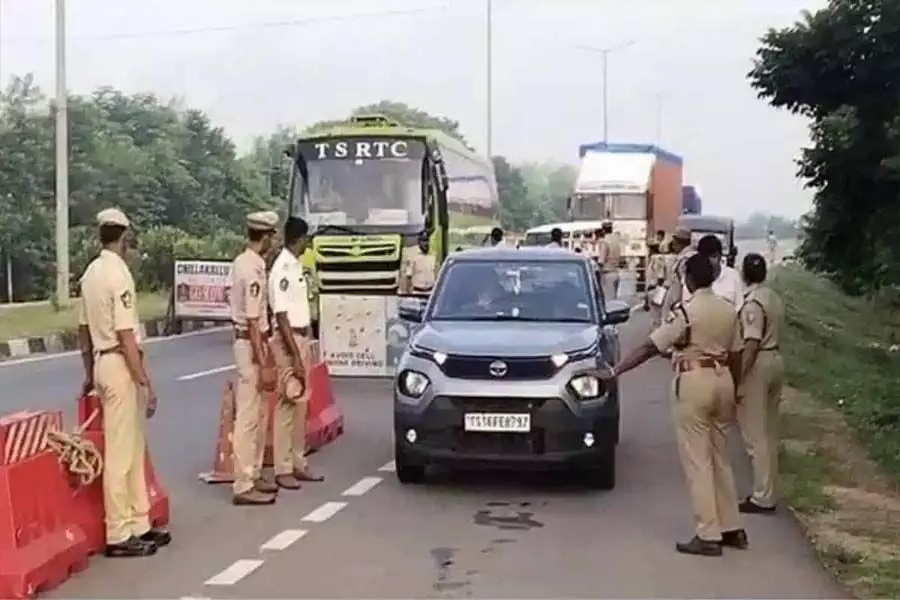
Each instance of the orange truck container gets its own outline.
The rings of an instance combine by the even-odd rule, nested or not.
[[[629,268],[635,270],[638,278],[638,292],[645,291],[645,272],[649,256],[648,244],[659,230],[670,233],[676,226],[682,210],[683,158],[653,145],[597,142],[580,145],[579,151],[580,168],[574,191],[569,203],[569,218],[574,221],[610,221],[623,243],[623,256]]]

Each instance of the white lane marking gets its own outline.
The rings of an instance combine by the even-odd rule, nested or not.
[[[218,586],[233,585],[240,581],[264,564],[264,560],[242,559],[236,561],[231,565],[221,572],[205,581],[205,585],[213,585]]]
[[[324,522],[336,514],[349,504],[346,502],[326,502],[312,511],[302,518],[301,521],[317,523],[321,523]]]
[[[351,487],[342,492],[341,496],[362,496],[384,480],[380,477],[373,477],[365,477],[361,479]]]
[[[33,363],[46,361],[61,358],[80,355],[80,350],[75,350],[16,359],[0,361],[0,368]],[[205,329],[172,336],[160,336],[146,339],[142,342],[144,345],[157,343],[179,341],[183,339],[220,332],[232,327],[218,327]]]
[[[394,460],[391,460],[378,469],[376,470],[382,472],[396,472],[396,465]]]
[[[260,546],[260,550],[271,550],[278,551],[285,550],[297,541],[304,537],[308,532],[307,530],[295,529],[288,529],[277,534]]]
[[[188,381],[215,374],[226,372],[234,369],[235,365],[232,364],[202,371],[196,372],[181,376],[176,378],[177,381]]]

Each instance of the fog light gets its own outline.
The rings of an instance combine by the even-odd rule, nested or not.
[[[412,444],[416,442],[417,438],[417,434],[415,430],[414,429],[410,429],[406,431],[405,437],[408,443]]]
[[[586,433],[583,438],[583,442],[585,446],[589,448],[593,446],[595,442],[594,434],[590,433]]]

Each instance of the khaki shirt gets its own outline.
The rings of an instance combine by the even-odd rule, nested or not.
[[[88,266],[80,280],[81,294],[79,301],[79,325],[88,326],[94,351],[108,351],[120,345],[116,332],[132,330],[139,345],[141,341],[138,315],[136,305],[137,300],[134,280],[127,263],[116,253],[104,249]]]
[[[274,314],[285,313],[290,327],[295,328],[309,327],[311,320],[307,284],[302,265],[298,257],[292,254],[287,248],[283,248],[274,262],[268,278],[268,294],[272,311]]]
[[[240,329],[246,329],[248,325],[248,319],[258,319],[258,325],[261,332],[265,332],[269,329],[266,267],[264,258],[256,252],[248,248],[236,257],[232,264],[232,285],[230,298],[232,322]]]
[[[668,290],[664,308],[667,312],[676,303],[687,299],[688,294],[685,287],[685,273],[687,260],[697,252],[691,247],[687,247],[676,255],[666,281],[666,286]]]
[[[424,292],[431,291],[435,283],[436,261],[436,257],[431,254],[425,254],[417,247],[412,250],[405,267],[404,276],[411,281],[412,291]]]
[[[727,301],[714,295],[709,287],[696,291],[688,302],[676,304],[662,325],[650,334],[650,339],[661,353],[673,349],[673,360],[711,358],[723,363],[727,360],[729,353],[740,352],[742,345],[737,312]]]
[[[740,320],[742,331],[742,340],[747,341],[759,341],[761,350],[774,350],[779,348],[781,333],[783,329],[785,316],[785,309],[783,301],[779,295],[769,287],[760,285],[754,285],[749,287],[744,296],[744,302],[740,310]]]
[[[622,251],[622,245],[617,235],[610,236],[607,236],[606,241],[608,249],[604,262],[606,271],[614,271],[619,269],[621,261]]]

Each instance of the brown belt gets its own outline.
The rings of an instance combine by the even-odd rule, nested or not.
[[[102,356],[116,353],[119,354],[124,354],[124,349],[118,345],[113,347],[94,351],[97,356]],[[143,356],[143,351],[140,347],[138,350],[139,355]]]
[[[234,328],[234,335],[236,340],[250,340],[249,330],[243,329]],[[271,331],[267,330],[260,333],[263,339],[269,339],[271,336]]]
[[[301,336],[306,337],[310,337],[311,329],[308,325],[303,327],[291,327],[290,329],[292,333]]]
[[[683,373],[699,369],[713,369],[726,366],[721,362],[712,358],[700,358],[698,359],[681,359],[676,362],[675,369],[677,373]]]

